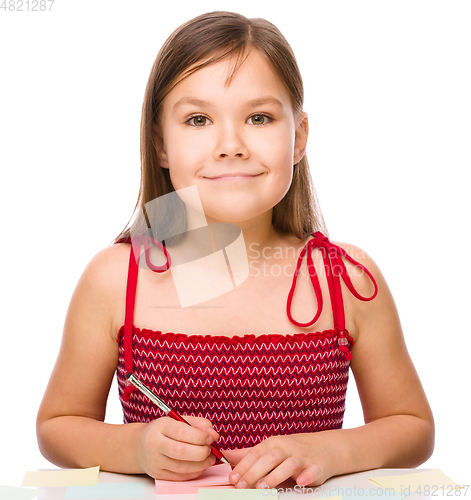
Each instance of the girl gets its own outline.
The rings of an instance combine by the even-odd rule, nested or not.
[[[143,214],[108,247],[96,255],[86,268],[76,288],[68,310],[60,353],[38,414],[38,439],[42,454],[57,465],[71,467],[99,466],[104,470],[127,473],[146,473],[158,479],[183,480],[195,478],[216,461],[209,446],[214,441],[234,467],[229,480],[239,488],[274,487],[291,476],[300,485],[320,485],[331,476],[382,467],[415,467],[432,455],[434,435],[433,417],[403,339],[396,308],[384,278],[371,258],[354,245],[330,242],[315,201],[305,153],[309,121],[303,109],[303,83],[292,50],[276,27],[262,19],[250,19],[228,12],[213,12],[193,19],[176,30],[164,44],[154,63],[146,90],[141,127],[142,178],[138,204]],[[242,232],[250,273],[237,281],[237,266],[229,259],[228,269],[234,286],[230,292],[217,294],[194,307],[181,307],[175,278],[167,270],[189,261],[188,254],[202,238],[193,230],[190,206],[177,203],[149,218],[149,208],[169,193],[183,199],[187,188],[197,189],[213,246],[229,223]],[[354,373],[364,411],[365,425],[354,429],[342,429],[349,366]],[[169,418],[125,382],[127,372],[133,372],[177,412],[186,416],[192,427]],[[104,424],[106,402],[112,378],[117,373],[125,425]],[[163,243],[148,247],[153,238],[141,236],[144,219],[152,234]]]

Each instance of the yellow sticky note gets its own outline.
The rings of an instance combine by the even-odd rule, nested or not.
[[[99,466],[90,468],[84,469],[49,470],[47,471],[30,471],[26,472],[21,485],[23,487],[54,487],[83,486],[92,486],[96,484],[98,480]]]
[[[418,491],[423,491],[428,488],[432,491],[437,491],[441,489],[445,491],[461,487],[455,482],[438,469],[428,471],[415,473],[411,474],[386,476],[369,478],[369,480],[385,488],[393,488],[396,492],[409,490],[410,493],[414,493]]]

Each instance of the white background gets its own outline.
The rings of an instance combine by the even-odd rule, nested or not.
[[[265,17],[281,29],[296,53],[305,84],[305,107],[310,119],[308,156],[317,192],[332,240],[352,242],[365,249],[378,262],[395,296],[407,342],[436,418],[436,445],[433,457],[421,467],[440,468],[459,483],[471,483],[469,395],[470,336],[469,313],[469,170],[471,166],[471,3],[467,1],[312,1],[290,2],[256,1],[202,1],[186,4],[146,0],[128,1],[56,0],[50,12],[0,12],[0,54],[1,274],[1,301],[0,484],[19,485],[26,470],[51,467],[36,448],[35,416],[58,351],[66,309],[79,275],[93,255],[111,242],[125,226],[134,208],[139,186],[139,122],[144,89],[154,59],[163,41],[178,25],[199,14],[213,10],[232,10],[250,17]],[[348,392],[345,428],[363,424],[362,415],[353,384]],[[110,399],[108,421],[122,422],[115,387]]]

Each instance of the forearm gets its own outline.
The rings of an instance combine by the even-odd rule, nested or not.
[[[324,433],[334,452],[331,459],[330,468],[330,476],[380,468],[401,468],[416,467],[428,459],[432,455],[434,444],[434,423],[412,415],[395,415],[381,418],[357,428],[335,430]]]
[[[141,434],[147,424],[139,423],[123,424],[119,425],[109,424],[86,417],[72,416],[60,416],[38,423],[37,428],[38,443],[42,454],[51,462],[61,467],[80,468],[90,467],[99,465],[102,470],[121,473],[142,473],[138,458],[139,452],[138,448],[141,441]]]

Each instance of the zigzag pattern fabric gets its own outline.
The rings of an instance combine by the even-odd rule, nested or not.
[[[342,427],[352,346],[354,342],[346,329],[340,279],[357,299],[368,302],[378,294],[378,285],[368,269],[348,255],[342,248],[332,243],[321,232],[315,232],[307,242],[299,256],[286,306],[288,319],[299,327],[308,327],[314,324],[320,316],[323,305],[322,292],[313,262],[312,252],[315,248],[321,252],[331,299],[334,324],[334,329],[315,333],[245,335],[232,337],[191,335],[142,329],[134,327],[133,318],[140,252],[130,251],[126,303],[125,323],[118,334],[119,358],[117,377],[125,422],[149,422],[164,415],[149,399],[127,383],[126,374],[132,373],[153,391],[178,414],[204,417],[210,420],[221,436],[216,445],[222,449],[235,449],[253,446],[270,436],[323,431]],[[305,255],[319,310],[309,323],[300,323],[291,316],[291,306],[299,270]],[[366,273],[375,287],[374,293],[368,298],[357,293],[349,276],[344,259]],[[151,269],[156,272],[164,272],[170,268],[170,258],[160,242],[152,240],[167,256],[167,265]],[[116,242],[132,243],[129,237]],[[147,262],[149,246],[144,242]],[[137,251],[141,242],[137,241]]]
[[[150,388],[178,414],[204,417],[210,420],[221,437],[216,444],[220,449],[235,449],[253,446],[270,436],[338,429],[342,427],[350,361],[339,349],[340,331],[336,329],[317,333],[247,335],[233,337],[188,335],[180,333],[166,333],[137,328],[132,326],[132,343],[134,375]],[[125,422],[149,422],[165,414],[138,391],[133,391],[127,401],[123,396],[126,383],[124,327],[119,331],[119,361],[117,376]]]

